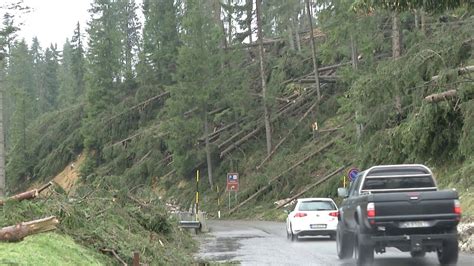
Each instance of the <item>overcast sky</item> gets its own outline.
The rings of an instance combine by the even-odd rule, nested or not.
[[[92,0],[24,0],[24,3],[32,9],[30,13],[21,15],[18,22],[25,23],[21,27],[21,31],[17,34],[21,38],[25,38],[29,44],[34,36],[37,36],[42,47],[46,48],[52,43],[57,43],[60,50],[66,39],[72,37],[77,22],[79,21],[83,30],[86,28],[86,22],[89,18],[88,11]]]

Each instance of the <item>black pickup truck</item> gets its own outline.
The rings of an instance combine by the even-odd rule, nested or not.
[[[432,173],[430,169],[423,165],[386,165],[376,166],[359,173],[348,189],[338,188],[338,195],[344,199],[339,209],[339,221],[337,231],[337,252],[340,259],[350,258],[354,255],[357,261],[357,265],[369,265],[373,263],[374,257],[374,252],[381,253],[385,252],[386,247],[394,247],[404,252],[410,252],[413,257],[422,257],[427,252],[437,252],[439,262],[443,265],[456,264],[458,256],[457,226],[461,217],[461,210],[457,192],[452,190],[439,191]]]

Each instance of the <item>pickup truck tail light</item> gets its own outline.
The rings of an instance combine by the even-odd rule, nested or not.
[[[335,212],[330,212],[329,215],[333,217],[338,217],[339,216],[339,212],[337,211]]]
[[[367,204],[367,216],[369,219],[370,224],[375,224],[375,220],[372,218],[374,218],[376,214],[375,209],[375,204],[372,202],[371,202]],[[373,219],[370,219],[371,218]]]
[[[458,200],[454,200],[454,213],[459,215],[460,216],[462,212],[461,209],[460,201]]]
[[[299,217],[303,217],[307,216],[307,213],[302,212],[298,212],[293,216],[297,218]]]

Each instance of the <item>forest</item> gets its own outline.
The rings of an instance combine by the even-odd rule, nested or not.
[[[201,171],[201,207],[213,218],[221,207],[226,216],[236,218],[283,219],[282,212],[274,208],[274,201],[289,198],[315,183],[305,194],[335,197],[348,167],[364,169],[376,164],[421,163],[433,169],[441,187],[458,189],[465,215],[473,216],[474,126],[474,5],[472,1],[388,0],[380,1],[358,0],[142,0],[92,0],[87,25],[78,24],[64,44],[42,44],[37,38],[27,40],[17,37],[21,26],[7,8],[0,29],[0,129],[5,137],[0,161],[5,160],[4,197],[47,183],[67,168],[78,168],[78,182],[71,192],[56,186],[44,202],[6,202],[1,227],[47,214],[57,215],[61,220],[60,231],[83,245],[96,250],[108,245],[129,262],[132,249],[141,246],[145,262],[175,263],[175,254],[185,254],[194,247],[185,240],[190,236],[179,233],[166,213],[166,205],[176,205],[187,211],[194,202],[196,170]],[[225,185],[228,172],[239,172],[240,189],[231,206],[218,206],[226,198]],[[171,253],[152,248],[139,240],[148,237],[161,239],[174,247]],[[132,224],[135,235],[129,242],[126,225]],[[121,228],[110,234],[112,224]],[[113,255],[109,255],[99,260],[113,260]],[[91,219],[98,215],[107,219]],[[161,240],[153,245],[163,245]]]

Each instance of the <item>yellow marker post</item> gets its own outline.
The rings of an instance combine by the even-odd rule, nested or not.
[[[200,220],[198,219],[199,203],[199,170],[197,170],[196,173],[196,195],[195,199],[196,211],[195,213],[196,217],[196,221]]]
[[[218,216],[219,220],[221,218],[220,205],[219,190],[219,188],[217,184],[216,184],[217,200],[218,212]]]
[[[346,188],[346,177],[344,174],[343,179],[343,187]]]

